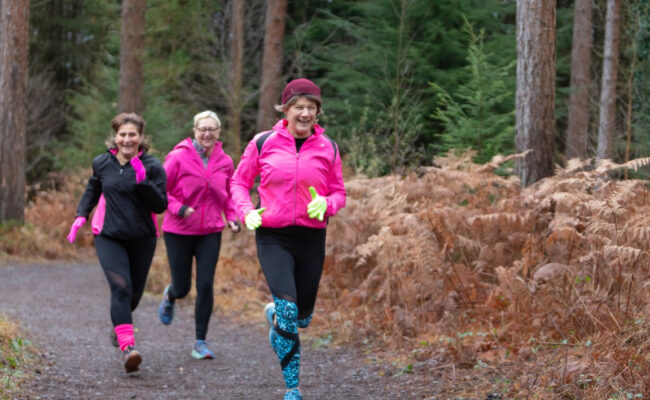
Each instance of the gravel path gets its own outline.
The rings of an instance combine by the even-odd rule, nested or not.
[[[159,323],[157,315],[158,298],[145,296],[134,314],[137,347],[144,358],[139,373],[125,375],[119,351],[110,345],[109,290],[100,267],[96,264],[50,265],[12,265],[0,268],[0,312],[19,322],[36,347],[43,353],[43,363],[24,395],[23,399],[196,399],[283,399],[284,387],[277,359],[267,344],[265,324],[260,312],[260,320],[248,325],[233,325],[217,315],[213,316],[207,338],[217,356],[215,360],[193,360],[190,355],[194,329],[192,306],[177,307],[174,323],[166,327]],[[301,387],[305,400],[328,399],[408,399],[423,398],[404,390],[407,386],[397,378],[381,377],[377,368],[362,357],[337,348],[315,348],[303,343]]]

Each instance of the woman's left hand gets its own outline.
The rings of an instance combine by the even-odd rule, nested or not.
[[[135,157],[131,158],[130,162],[135,172],[136,182],[136,183],[140,183],[141,182],[145,179],[146,175],[146,170],[139,157]]]
[[[236,221],[228,221],[228,225],[230,229],[233,233],[236,233],[240,231],[240,226],[238,222]]]
[[[327,204],[326,199],[318,194],[313,186],[310,186],[309,189],[310,195],[311,193],[312,200],[307,206],[307,211],[310,218],[316,218],[320,221],[323,221],[325,213],[327,209]]]

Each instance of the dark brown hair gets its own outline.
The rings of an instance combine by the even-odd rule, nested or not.
[[[128,123],[134,124],[137,128],[139,134],[143,139],[139,146],[139,150],[146,152],[151,148],[144,136],[144,130],[146,123],[142,117],[135,113],[121,113],[116,115],[111,122],[111,127],[113,131],[108,139],[107,138],[106,144],[108,148],[113,149],[117,148],[115,140],[115,135],[120,127]]]

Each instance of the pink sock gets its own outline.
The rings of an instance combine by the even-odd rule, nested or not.
[[[123,351],[129,346],[134,346],[135,342],[133,330],[133,324],[122,324],[114,327],[114,330],[116,334],[119,345],[121,351]]]

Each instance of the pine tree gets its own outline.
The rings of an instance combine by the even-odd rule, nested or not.
[[[554,102],[555,98],[555,30],[556,4],[555,0],[519,0],[517,6],[517,47],[518,51],[517,64],[516,123],[515,147],[518,154],[530,151],[525,158],[516,160],[515,170],[521,181],[522,186],[527,186],[545,177],[551,176],[553,172],[553,159],[555,132]]]
[[[612,158],[614,153],[616,104],[617,92],[616,94],[620,36],[620,26],[621,0],[607,0],[607,17],[605,41],[605,47],[601,89],[598,137],[598,150],[597,154],[599,158]]]
[[[511,88],[514,83],[513,66],[497,67],[488,60],[490,54],[485,54],[484,43],[484,32],[476,33],[468,22],[467,29],[469,41],[466,72],[468,76],[452,96],[436,83],[431,84],[437,91],[441,107],[436,110],[434,117],[443,123],[445,130],[440,136],[439,150],[445,152],[453,148],[458,149],[471,148],[476,151],[475,162],[481,163],[489,161],[494,155],[511,153],[514,146],[514,106]]]
[[[29,0],[6,0],[0,8],[0,224],[12,220],[19,223],[24,223],[25,187],[25,143],[27,119],[27,110],[26,105],[28,81],[29,35]]]
[[[339,139],[343,151],[356,159],[355,164],[372,166],[374,173],[385,173],[391,170],[429,162],[440,138],[434,134],[445,130],[442,122],[431,117],[440,105],[436,97],[437,91],[428,84],[432,81],[449,93],[455,93],[459,85],[466,79],[467,45],[464,16],[478,27],[485,30],[485,52],[494,52],[500,67],[512,63],[516,56],[514,36],[514,1],[482,1],[480,8],[474,0],[460,0],[456,2],[367,0],[358,2],[334,2],[330,7],[314,12],[316,16],[303,22],[300,29],[290,26],[293,30],[287,37],[287,57],[292,70],[315,78],[322,84],[325,113],[319,118],[327,127],[328,133]]]

